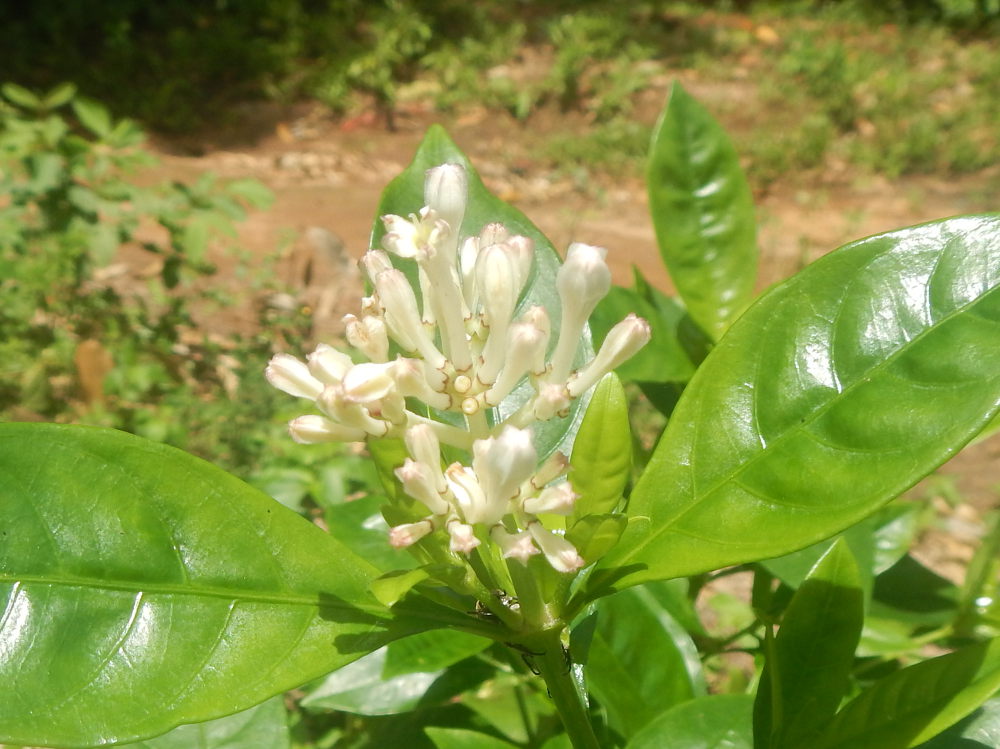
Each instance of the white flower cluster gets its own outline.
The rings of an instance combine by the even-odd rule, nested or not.
[[[534,247],[531,238],[512,235],[498,222],[459,242],[467,198],[467,176],[462,166],[447,164],[429,170],[425,185],[425,207],[411,217],[385,216],[384,249],[367,251],[361,263],[375,291],[362,300],[362,315],[345,317],[347,341],[369,361],[356,364],[348,354],[322,344],[303,362],[285,353],[274,356],[265,373],[271,384],[292,395],[314,401],[322,415],[306,415],[289,422],[290,435],[298,442],[357,441],[372,437],[403,437],[410,456],[395,472],[405,492],[428,509],[426,518],[391,528],[390,541],[396,547],[408,546],[438,529],[447,531],[451,552],[468,553],[488,539],[499,546],[504,557],[523,561],[540,552],[556,570],[569,573],[585,563],[568,540],[541,525],[539,514],[570,514],[576,496],[564,477],[567,457],[557,452],[540,466],[529,425],[567,414],[571,403],[648,341],[650,332],[647,322],[631,314],[611,330],[596,356],[582,367],[572,367],[589,316],[612,284],[603,249],[579,243],[571,245],[556,278],[562,317],[550,355],[551,318],[542,306],[531,306],[515,318],[519,299],[532,270]],[[527,378],[535,393],[516,411],[493,425],[486,415]],[[437,410],[460,412],[465,428],[423,416],[408,407],[408,398]],[[442,470],[441,443],[472,451],[471,466],[456,462]],[[393,266],[389,253],[416,261],[420,299],[404,273]]]

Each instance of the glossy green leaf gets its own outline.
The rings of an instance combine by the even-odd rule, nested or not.
[[[181,726],[161,736],[144,741],[119,746],[123,749],[287,749],[292,745],[288,725],[288,714],[284,704],[283,696],[277,696],[248,710],[206,722]]]
[[[707,110],[676,83],[654,132],[647,173],[650,209],[662,257],[691,317],[716,340],[752,297],[757,267],[756,226],[752,195],[734,147],[723,129]]]
[[[985,703],[969,716],[929,741],[919,745],[919,749],[1000,749],[1000,698],[994,698]]]
[[[705,689],[701,674],[701,665],[696,648],[688,635],[651,594],[641,588],[622,592],[597,604],[597,624],[586,659],[585,672],[587,687],[607,712],[610,725],[623,736],[630,737],[670,706],[704,693]]]
[[[0,583],[4,600],[0,607],[0,740],[14,743],[72,745],[132,740],[162,733],[178,724],[197,722],[236,712],[353,660],[399,636],[431,627],[404,618],[393,621],[367,590],[377,570],[316,527],[263,494],[209,464],[177,450],[112,430],[39,424],[0,424]],[[455,623],[466,619],[430,604],[426,615]]]
[[[588,515],[579,519],[566,531],[566,537],[588,564],[595,562],[605,555],[619,540],[627,524],[627,518],[620,514],[605,514],[601,515]]]
[[[535,689],[530,682],[534,678],[498,670],[493,678],[471,692],[462,695],[461,702],[500,734],[515,743],[524,744],[528,743],[543,723],[558,723],[553,703],[543,690]]]
[[[881,680],[845,706],[812,745],[809,749],[907,749],[933,737],[965,717],[993,696],[1000,686],[1000,641],[993,640],[964,648],[950,654],[925,661],[901,670]]]
[[[628,742],[627,749],[708,749],[753,749],[752,726],[753,697],[747,695],[715,695],[696,699],[676,705],[659,716]]]
[[[389,678],[403,674],[441,670],[481,652],[492,644],[492,640],[458,631],[440,630],[432,630],[401,639],[389,644],[383,672],[384,677]]]
[[[424,730],[437,749],[513,749],[516,745],[483,733],[466,729],[429,727]]]
[[[513,233],[529,237],[535,242],[535,264],[520,303],[522,309],[532,305],[544,306],[551,320],[553,330],[558,330],[561,310],[555,284],[555,277],[560,261],[551,243],[521,211],[507,204],[489,192],[467,158],[439,125],[431,125],[411,164],[386,187],[378,208],[378,217],[387,214],[406,215],[417,212],[423,205],[423,189],[426,170],[445,163],[461,164],[467,169],[469,180],[469,200],[462,226],[461,236],[477,234],[488,223],[501,222]],[[537,424],[532,428],[541,458],[560,448],[568,453],[578,424],[583,414],[584,398],[574,402],[568,417]],[[503,418],[517,409],[533,391],[526,383],[500,404],[499,411]],[[385,232],[382,222],[376,216],[369,246],[378,247]],[[589,331],[581,342],[579,356],[593,354]]]
[[[864,618],[864,599],[858,567],[845,540],[839,539],[819,561],[796,592],[782,618],[779,631],[767,653],[765,667],[758,686],[754,717],[755,749],[773,749],[808,746],[825,722],[832,718],[849,687],[854,658]]]
[[[428,579],[430,573],[424,568],[392,570],[372,581],[370,589],[375,598],[385,606],[392,607],[403,598],[418,584]]]
[[[908,622],[915,627],[931,628],[944,625],[954,617],[961,599],[961,591],[955,584],[923,565],[911,556],[906,555],[876,579],[870,613],[873,617],[890,618]]]
[[[574,507],[574,517],[613,512],[622,501],[632,466],[632,444],[627,398],[620,382],[614,373],[608,373],[596,386],[576,437],[572,452],[569,479],[575,492],[579,495]]]
[[[629,516],[649,523],[631,523],[621,541],[590,578],[592,595],[647,580],[695,574],[733,564],[778,556],[819,541],[861,520],[945,461],[978,432],[1000,405],[1000,220],[995,216],[973,216],[946,220],[867,238],[829,254],[768,293],[741,317],[703,363],[685,391],[654,454],[630,497]]]

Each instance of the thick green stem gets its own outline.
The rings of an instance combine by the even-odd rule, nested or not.
[[[601,746],[593,730],[582,695],[573,677],[571,663],[563,647],[560,628],[549,630],[540,634],[536,640],[528,645],[532,650],[531,661],[546,683],[549,695],[559,714],[574,749],[600,749]]]

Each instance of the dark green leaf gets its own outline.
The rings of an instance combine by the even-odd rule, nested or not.
[[[597,624],[588,652],[585,673],[588,688],[607,711],[610,725],[624,736],[630,737],[668,707],[705,692],[697,650],[689,637],[652,595],[641,588],[623,592],[599,602]]]
[[[515,745],[488,735],[471,730],[428,727],[424,731],[432,741],[437,749],[513,749]]]
[[[632,738],[627,745],[627,749],[719,749],[753,749],[752,728],[752,697],[748,695],[716,695],[696,699],[676,705],[658,717]]]
[[[752,195],[733,146],[725,132],[709,113],[676,82],[654,133],[648,168],[648,185],[651,213],[661,253],[672,278],[693,319],[716,340],[734,318],[751,299],[757,270],[756,228]]]
[[[785,554],[829,536],[861,520],[945,461],[981,429],[1000,403],[1000,220],[994,215],[946,220],[863,239],[827,256],[767,294],[742,316],[708,357],[686,389],[651,460],[630,497],[629,515],[648,519],[650,532],[631,522],[620,544],[601,562],[589,581],[594,594],[646,580],[695,574],[733,564]]]
[[[0,424],[0,585],[5,592],[0,637],[0,741],[23,744],[75,745],[132,740],[161,733],[179,724],[197,722],[235,712],[358,658],[392,639],[428,628],[405,618],[391,628],[387,612],[367,591],[378,571],[328,535],[263,494],[214,467],[177,450],[112,430],[38,424]],[[441,624],[465,621],[431,605],[425,610]]]
[[[819,561],[796,592],[782,618],[780,629],[769,650],[757,693],[754,715],[755,749],[774,749],[809,746],[815,736],[835,713],[849,686],[854,659],[864,617],[864,605],[859,570],[845,539],[839,539]]]
[[[476,234],[489,222],[502,222],[512,233],[527,236],[534,241],[536,250],[534,267],[521,300],[521,308],[536,305],[544,306],[551,320],[553,330],[558,330],[561,310],[555,284],[555,277],[560,261],[551,243],[520,211],[504,202],[489,192],[467,158],[451,140],[441,126],[433,125],[429,129],[412,162],[384,191],[378,210],[378,217],[387,214],[406,215],[417,212],[423,205],[423,189],[426,170],[445,163],[461,164],[467,169],[469,180],[469,200],[462,226],[461,236]],[[578,424],[583,414],[584,398],[574,402],[568,417],[535,424],[533,430],[540,457],[545,457],[559,448],[568,453]],[[498,410],[504,418],[517,409],[534,391],[525,383],[501,404]],[[370,241],[371,247],[378,247],[385,231],[381,221],[376,217]],[[589,331],[581,343],[579,356],[593,355]]]
[[[181,726],[161,736],[141,742],[119,745],[123,749],[286,749],[292,745],[287,723],[287,713],[282,696],[278,696],[247,710],[211,721]]]
[[[613,373],[609,373],[596,386],[576,437],[572,452],[569,480],[579,496],[574,507],[574,517],[612,512],[621,503],[631,470],[632,447],[627,398],[619,380]]]
[[[810,748],[815,749],[904,749],[915,746],[935,736],[963,718],[988,700],[1000,686],[1000,642],[994,640],[967,647],[950,654],[925,661],[901,670],[881,680],[845,706]]]

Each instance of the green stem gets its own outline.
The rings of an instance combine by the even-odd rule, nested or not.
[[[532,651],[531,659],[544,681],[574,749],[600,749],[601,745],[594,732],[582,695],[572,674],[571,664],[563,648],[561,627],[540,633],[538,637],[524,644]]]

